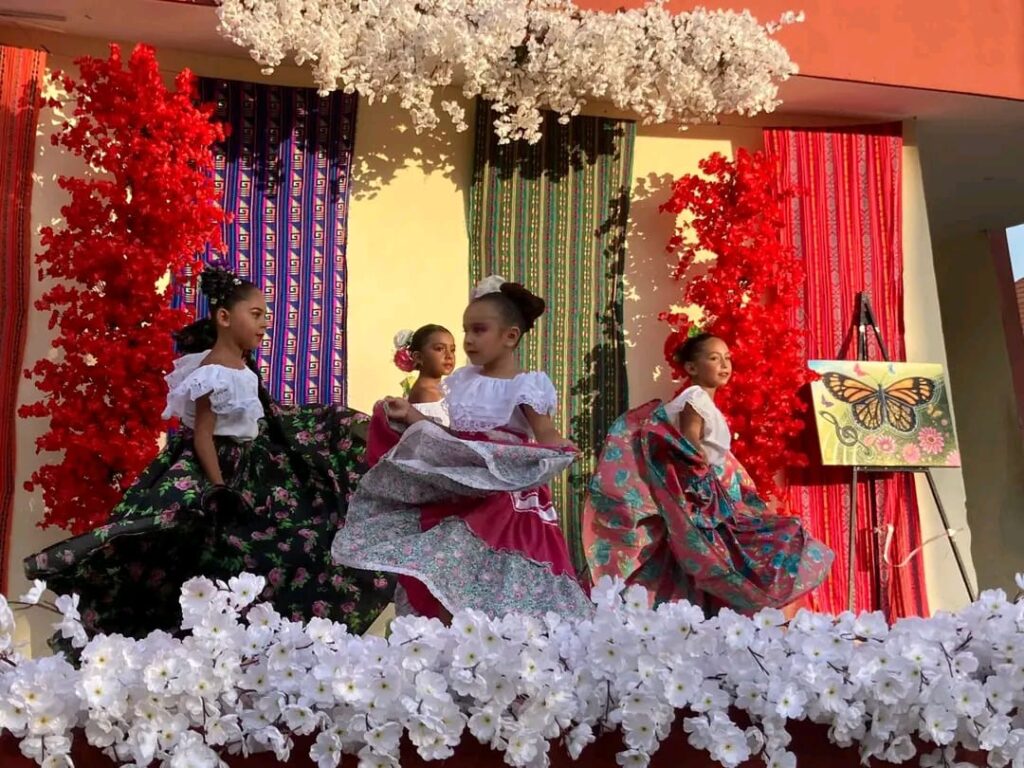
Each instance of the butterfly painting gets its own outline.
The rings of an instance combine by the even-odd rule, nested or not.
[[[836,372],[822,374],[821,382],[833,397],[851,406],[853,418],[865,430],[876,431],[886,424],[900,432],[909,433],[915,430],[917,423],[915,409],[930,402],[935,394],[934,380],[919,376],[903,378],[886,386],[870,383]]]
[[[917,363],[857,361],[810,361],[809,366],[820,378],[812,383],[813,403],[823,464],[830,465],[911,467],[928,466],[959,466],[959,457],[943,367],[937,364]]]

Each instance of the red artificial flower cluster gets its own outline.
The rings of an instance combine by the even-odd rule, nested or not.
[[[77,81],[64,73],[56,73],[75,109],[51,142],[82,159],[92,172],[80,178],[61,176],[58,183],[69,195],[60,226],[42,229],[43,252],[36,256],[41,278],[57,281],[35,306],[50,313],[50,327],[58,327],[53,356],[39,361],[26,375],[34,378],[43,399],[20,409],[19,416],[49,418],[49,431],[37,440],[37,452],[62,453],[61,458],[36,471],[25,487],[41,489],[47,510],[42,525],[63,527],[77,533],[101,523],[157,452],[159,436],[167,426],[161,416],[166,396],[164,377],[173,366],[172,332],[189,321],[184,311],[171,308],[167,278],[194,266],[208,244],[221,249],[220,227],[225,218],[214,187],[212,145],[225,137],[222,126],[211,123],[212,107],[195,107],[195,77],[187,70],[176,76],[174,91],[166,88],[152,47],[138,45],[124,63],[118,46],[112,45],[109,59],[85,58],[75,61],[81,73]],[[56,98],[44,106],[68,107]]]
[[[722,337],[730,346],[734,361],[734,378],[716,397],[736,436],[732,449],[764,493],[778,495],[777,475],[787,467],[806,465],[806,457],[794,448],[794,437],[804,428],[800,414],[805,408],[798,391],[812,377],[805,363],[804,333],[790,325],[791,313],[799,304],[804,275],[802,263],[780,239],[785,207],[794,193],[779,188],[769,160],[763,153],[740,150],[733,162],[716,152],[698,164],[704,175],[686,175],[674,183],[671,199],[660,208],[683,220],[667,247],[679,260],[673,277],[686,283],[680,304],[701,306],[705,314],[700,330]],[[666,356],[678,376],[686,377],[671,355],[694,329],[686,314],[666,311],[659,316],[674,328],[665,345]],[[706,251],[717,257],[702,274],[695,257]]]
[[[408,347],[404,346],[397,349],[393,358],[393,362],[399,370],[406,373],[410,373],[415,370],[416,364]]]

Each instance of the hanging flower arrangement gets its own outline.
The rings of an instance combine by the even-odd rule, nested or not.
[[[50,327],[58,329],[51,354],[28,371],[43,399],[20,409],[19,416],[48,418],[49,430],[37,440],[37,451],[59,453],[59,458],[35,472],[25,487],[41,490],[46,509],[43,523],[81,532],[102,522],[131,483],[156,454],[158,437],[167,426],[161,417],[166,391],[163,376],[173,367],[171,332],[188,322],[183,311],[171,308],[166,277],[195,264],[208,242],[218,249],[224,215],[214,188],[212,143],[223,139],[223,128],[210,122],[211,108],[194,106],[194,76],[186,70],[176,77],[174,91],[166,88],[152,47],[138,46],[124,63],[118,46],[112,45],[109,59],[81,58],[79,79],[57,72],[46,106],[66,112],[66,120],[51,142],[85,161],[91,171],[82,177],[61,176],[58,182],[69,196],[59,225],[42,228],[43,251],[36,257],[41,277],[56,281],[35,306],[50,313]]]
[[[660,207],[682,221],[667,249],[679,259],[673,277],[685,283],[678,306],[660,316],[674,328],[665,344],[666,357],[680,379],[686,375],[672,358],[672,352],[694,331],[706,331],[721,337],[730,345],[735,363],[734,378],[715,397],[735,433],[733,450],[764,493],[777,494],[776,475],[785,468],[805,465],[806,457],[794,448],[793,439],[804,428],[800,415],[805,408],[798,391],[813,376],[806,367],[803,334],[786,320],[799,302],[804,276],[802,261],[780,240],[784,208],[793,192],[777,188],[771,165],[763,153],[740,150],[733,162],[716,152],[698,164],[704,175],[686,175],[674,183],[671,198]],[[693,277],[694,266],[704,252],[716,257],[706,271]],[[702,310],[702,319],[697,322],[681,308],[694,305]]]
[[[456,84],[465,98],[481,97],[493,105],[495,129],[502,142],[525,139],[533,143],[541,138],[542,109],[555,110],[565,122],[589,101],[608,102],[638,115],[646,123],[711,121],[724,112],[748,115],[775,109],[778,85],[797,71],[782,45],[771,37],[781,25],[802,20],[802,15],[787,13],[778,21],[763,26],[750,13],[699,9],[673,15],[657,0],[641,8],[608,13],[580,10],[567,0],[389,0],[382,2],[341,2],[337,0],[223,0],[218,10],[221,35],[247,49],[269,74],[290,55],[300,65],[308,63],[322,94],[338,89],[358,93],[370,102],[397,97],[418,133],[439,125],[434,99],[443,89]],[[463,108],[453,100],[441,100],[440,105],[460,131],[468,128]]]

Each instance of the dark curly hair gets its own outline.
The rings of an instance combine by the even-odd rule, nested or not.
[[[528,332],[534,327],[536,320],[542,316],[546,308],[546,304],[544,300],[534,294],[522,285],[514,282],[507,282],[502,284],[500,290],[482,295],[475,299],[472,303],[483,302],[491,302],[497,307],[503,320],[511,327],[518,327],[523,334]]]
[[[254,283],[222,268],[216,267],[208,267],[200,274],[199,281],[200,291],[208,298],[211,316],[221,309],[230,309],[236,304],[258,290]]]
[[[216,327],[212,319],[219,310],[224,309],[229,310],[236,304],[249,296],[258,289],[254,283],[220,267],[206,267],[199,277],[199,287],[202,294],[207,297],[210,309],[208,317],[199,320],[181,329],[173,335],[179,354],[188,354],[210,349],[216,341]]]

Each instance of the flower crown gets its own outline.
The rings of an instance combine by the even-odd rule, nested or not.
[[[416,366],[410,347],[414,334],[413,330],[403,329],[396,333],[393,339],[393,343],[395,350],[393,359],[394,363],[398,369],[406,373],[410,373],[414,371]]]

